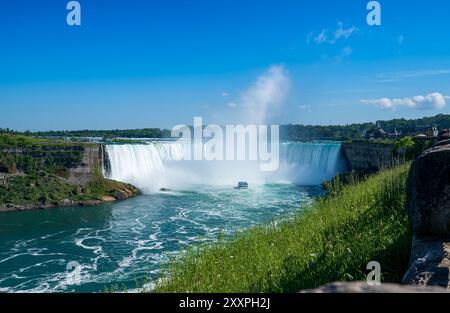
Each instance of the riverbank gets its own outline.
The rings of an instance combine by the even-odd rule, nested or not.
[[[131,185],[106,179],[99,177],[89,183],[85,186],[71,186],[58,177],[41,172],[38,176],[28,175],[0,176],[0,212],[33,210],[34,209],[47,209],[57,207],[80,206],[96,206],[105,203],[126,199],[135,196],[139,194],[139,190]]]
[[[406,185],[409,165],[403,165],[392,169],[383,171],[361,182],[341,187],[340,192],[328,197],[317,200],[303,213],[299,214],[291,221],[273,224],[265,227],[261,226],[237,235],[233,241],[224,241],[197,249],[191,249],[170,264],[156,288],[156,292],[295,292],[300,290],[315,288],[334,281],[345,281],[364,280],[367,274],[366,267],[370,261],[379,261],[382,267],[382,282],[400,282],[408,266],[412,236],[411,228],[405,207],[406,199]]]
[[[102,173],[104,155],[103,146],[90,143],[69,143],[59,140],[41,139],[27,136],[0,134],[0,212],[22,210],[40,209],[65,206],[90,206],[118,200],[123,200],[139,194],[139,190],[131,185],[106,179]]]

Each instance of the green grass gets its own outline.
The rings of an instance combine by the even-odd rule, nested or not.
[[[155,291],[161,292],[296,292],[336,281],[364,280],[367,274],[366,265],[371,261],[381,262],[384,282],[400,282],[408,264],[412,237],[412,233],[405,209],[407,175],[410,165],[404,165],[393,169],[384,171],[361,182],[351,184],[340,189],[340,193],[318,200],[300,214],[293,220],[255,228],[237,235],[232,241],[221,240],[218,244],[190,250],[169,264]]]
[[[60,139],[48,139],[33,137],[33,136],[13,134],[4,133],[0,133],[0,147],[4,146],[9,147],[21,147],[41,145],[67,146],[72,145]]]

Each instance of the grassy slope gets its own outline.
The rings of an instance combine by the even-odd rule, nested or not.
[[[302,289],[312,288],[335,281],[363,280],[368,272],[365,268],[368,262],[377,261],[381,263],[384,281],[399,282],[408,264],[412,234],[405,208],[406,194],[406,183],[409,164],[380,173],[360,183],[344,187],[337,195],[316,201],[313,205],[292,221],[266,227],[259,227],[238,235],[235,240],[187,252],[176,262],[172,262],[168,270],[169,279],[163,278],[156,291],[161,292],[297,292]]]

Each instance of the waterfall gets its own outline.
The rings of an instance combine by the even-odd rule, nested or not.
[[[346,170],[345,162],[342,155],[340,143],[330,142],[323,142],[321,143],[285,143],[280,150],[280,166],[277,172],[273,173],[272,177],[277,181],[284,181],[288,183],[295,183],[301,185],[317,185],[326,180],[330,180],[338,174]]]
[[[136,186],[145,192],[156,192],[162,188],[167,188],[177,190],[186,190],[201,185],[234,185],[239,181],[246,181],[252,184],[277,183],[293,183],[301,185],[316,185],[325,180],[330,179],[345,169],[341,154],[341,145],[337,143],[284,143],[280,145],[280,165],[277,171],[269,173],[264,173],[259,170],[259,163],[254,161],[184,161],[185,145],[178,142],[152,142],[146,145],[106,145],[106,152],[109,158],[110,168],[107,177],[114,180],[130,183]]]

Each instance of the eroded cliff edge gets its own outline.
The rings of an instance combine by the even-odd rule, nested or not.
[[[344,157],[347,163],[347,166],[350,171],[366,173],[374,173],[386,168],[389,168],[400,163],[400,160],[396,148],[394,144],[380,143],[364,141],[354,141],[341,144]]]
[[[17,138],[11,137],[9,142],[0,142],[0,211],[8,211],[69,206],[97,205],[102,203],[125,199],[139,194],[139,190],[132,185],[106,179],[102,173],[102,167],[105,157],[104,146],[96,144],[78,143],[69,144],[60,142],[43,140],[17,141]]]

